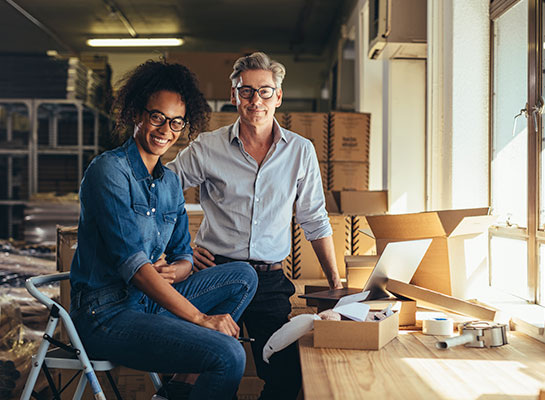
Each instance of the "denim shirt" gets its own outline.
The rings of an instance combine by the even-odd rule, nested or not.
[[[187,214],[185,210],[185,201],[178,176],[162,164],[160,159],[154,168],[153,176],[149,174],[142,160],[134,139],[130,138],[124,145],[96,157],[87,168],[80,186],[80,214],[78,232],[78,245],[72,262],[70,276],[72,291],[90,291],[113,285],[128,286],[131,279],[141,266],[147,263],[155,263],[164,252],[168,263],[183,259],[193,262]]]

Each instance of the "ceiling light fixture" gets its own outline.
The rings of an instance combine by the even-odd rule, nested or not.
[[[87,39],[87,45],[93,47],[146,47],[155,46],[159,47],[170,46],[180,46],[185,42],[180,38],[96,38],[96,39]]]

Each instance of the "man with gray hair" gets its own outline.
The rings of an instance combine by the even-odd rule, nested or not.
[[[183,188],[200,185],[200,200],[205,216],[195,240],[194,263],[196,268],[201,269],[236,260],[248,261],[256,270],[259,278],[257,293],[241,318],[250,336],[255,338],[252,348],[258,376],[266,382],[260,399],[295,399],[302,383],[296,343],[272,356],[268,365],[263,360],[263,347],[271,335],[285,323],[291,310],[289,299],[295,292],[294,284],[282,273],[282,262],[290,254],[291,242],[290,226],[295,204],[295,217],[312,245],[331,288],[342,288],[336,264],[331,228],[327,214],[318,161],[314,147],[310,141],[280,126],[273,114],[282,102],[282,84],[286,68],[260,51],[236,60],[231,76],[231,103],[237,107],[239,118],[234,124],[201,134],[167,166],[179,175]]]

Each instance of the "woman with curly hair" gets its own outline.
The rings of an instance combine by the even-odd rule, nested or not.
[[[198,88],[195,76],[183,65],[149,61],[138,67],[125,78],[114,104],[118,130],[133,133],[122,146],[97,156],[86,170],[80,189],[81,208],[78,231],[78,246],[71,265],[71,315],[87,351],[93,357],[107,359],[117,364],[140,370],[164,373],[199,373],[189,398],[230,399],[235,393],[245,368],[245,353],[237,338],[240,331],[236,322],[254,295],[257,284],[256,272],[248,264],[238,262],[218,268],[211,268],[192,274],[192,254],[185,203],[178,176],[162,165],[160,158],[185,131],[191,134],[202,130],[210,109]],[[174,399],[167,385],[166,396]]]

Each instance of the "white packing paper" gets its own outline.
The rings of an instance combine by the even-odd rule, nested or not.
[[[289,322],[286,323],[271,336],[263,348],[263,360],[267,363],[269,363],[269,358],[275,353],[285,348],[296,341],[308,332],[310,332],[313,328],[313,321],[321,318],[315,314],[302,314],[292,318]]]

